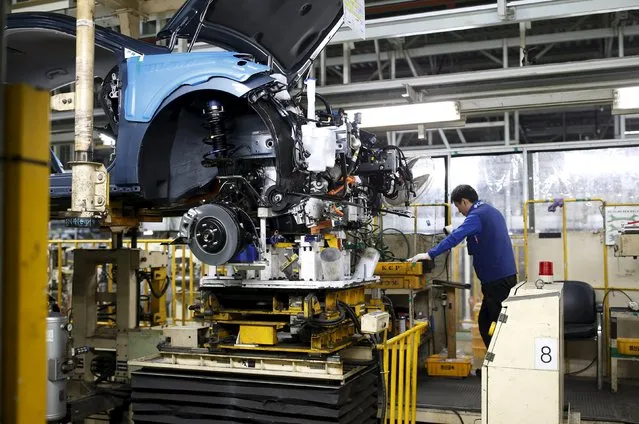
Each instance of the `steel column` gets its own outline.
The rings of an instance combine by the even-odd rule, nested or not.
[[[348,43],[344,43],[343,46],[343,84],[350,84],[351,67],[350,58],[351,52],[350,47]]]
[[[46,345],[47,289],[47,251],[49,207],[49,92],[39,91],[25,85],[7,86],[5,106],[2,111],[5,115],[5,156],[6,181],[11,183],[3,186],[4,200],[2,204],[5,232],[0,244],[9,247],[3,253],[3,271],[1,277],[4,292],[0,309],[2,317],[2,356],[3,402],[0,420],[5,423],[44,423],[46,413]]]
[[[392,52],[391,50],[390,62],[391,72],[390,70],[391,75],[390,78],[391,80],[395,80],[396,78],[396,52],[394,49]]]
[[[510,145],[510,124],[509,113],[505,111],[504,116],[504,141],[505,145]],[[509,68],[508,53],[508,49],[507,40],[504,39],[502,49],[502,58],[503,68]],[[505,12],[505,0],[504,2],[504,14]]]
[[[376,57],[377,67],[378,76],[379,80],[383,80],[383,73],[380,56],[380,51],[379,40],[375,39],[377,40],[374,40],[374,44]]]
[[[320,56],[320,86],[325,86],[326,84],[326,55],[326,51],[325,49],[321,51]]]
[[[445,145],[446,149],[450,149],[450,145],[446,136],[443,130],[443,129],[439,128],[438,131],[444,145]]]
[[[624,57],[624,28],[621,24],[618,29],[618,42],[619,58]],[[626,139],[626,116],[622,115],[619,118],[619,132],[622,139]]]

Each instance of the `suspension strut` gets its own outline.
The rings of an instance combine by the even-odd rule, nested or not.
[[[203,155],[202,165],[206,167],[216,167],[228,157],[229,146],[226,139],[224,117],[224,109],[221,103],[215,100],[208,100],[204,109],[204,116],[205,120],[204,127],[209,130],[209,135],[203,138],[202,142],[212,147],[207,153]]]

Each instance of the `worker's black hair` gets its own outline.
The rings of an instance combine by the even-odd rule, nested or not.
[[[463,199],[468,199],[471,203],[475,203],[479,198],[477,193],[474,188],[469,185],[460,185],[455,187],[451,194],[451,198],[452,202],[456,203],[460,203]]]

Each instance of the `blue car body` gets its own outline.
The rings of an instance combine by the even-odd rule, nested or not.
[[[211,96],[233,103],[230,109],[247,119],[247,132],[271,131],[290,132],[285,123],[277,123],[278,104],[253,104],[251,112],[235,101],[277,83],[272,73],[282,74],[289,82],[299,78],[341,24],[341,0],[309,1],[302,9],[295,1],[253,0],[238,3],[228,0],[214,2],[211,10],[207,0],[191,0],[186,3],[158,35],[159,39],[192,38],[199,23],[204,22],[197,39],[225,48],[230,51],[174,53],[165,47],[154,45],[96,26],[96,77],[104,77],[98,96],[109,122],[108,129],[116,139],[115,158],[108,165],[112,196],[136,207],[182,211],[190,199],[207,193],[219,172],[216,167],[200,167],[200,160],[207,148],[201,142],[200,124],[194,119],[199,104]],[[7,36],[9,52],[18,52],[8,59],[8,83],[23,82],[51,90],[74,81],[74,68],[69,57],[64,56],[65,64],[58,69],[50,63],[39,65],[48,70],[45,78],[39,70],[24,71],[30,64],[26,57],[42,56],[24,34],[32,30],[43,44],[64,46],[59,50],[70,54],[75,43],[75,19],[65,15],[49,13],[16,13],[8,16]],[[50,186],[52,211],[64,211],[69,203],[71,191],[71,173],[63,171],[52,152],[52,170]],[[288,21],[292,39],[287,41],[279,26]],[[284,143],[275,149],[286,161],[288,145]],[[255,124],[248,116],[260,116],[262,124]],[[234,27],[225,26],[223,22],[240,22]],[[290,16],[296,16],[300,22],[291,22]],[[277,14],[271,20],[264,13]],[[272,136],[277,143],[283,137]]]

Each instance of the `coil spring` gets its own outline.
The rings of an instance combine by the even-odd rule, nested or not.
[[[204,111],[205,119],[203,127],[209,130],[209,135],[201,140],[203,143],[211,146],[211,148],[207,153],[203,155],[202,165],[207,166],[216,166],[219,160],[226,158],[229,148],[226,138],[222,105],[215,100],[207,101]]]

